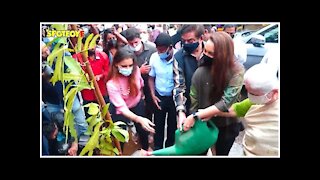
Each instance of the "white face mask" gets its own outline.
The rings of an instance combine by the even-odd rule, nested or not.
[[[136,52],[140,50],[142,46],[142,45],[141,41],[136,47],[132,47],[130,44],[129,47],[132,51]]]
[[[255,104],[265,104],[267,103],[272,99],[267,97],[267,96],[269,93],[264,94],[266,95],[257,96],[253,95],[249,93],[248,92],[248,97],[251,102]]]

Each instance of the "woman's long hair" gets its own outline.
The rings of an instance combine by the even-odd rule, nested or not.
[[[133,61],[133,70],[128,80],[130,91],[129,97],[130,96],[137,96],[139,90],[136,84],[136,75],[138,66],[137,65],[136,60],[136,56],[131,52],[125,49],[121,49],[119,50],[118,50],[114,57],[112,64],[110,68],[108,76],[106,80],[106,82],[112,79],[116,81],[119,76],[123,76],[119,73],[118,68],[117,66],[116,68],[116,64],[126,59],[131,58]]]
[[[233,73],[233,70],[235,66],[234,57],[235,59],[234,52],[234,46],[233,41],[229,34],[228,34],[224,32],[215,32],[210,36],[210,40],[213,42],[214,46],[214,58],[213,62],[211,66],[211,73],[212,77],[213,89],[211,92],[210,97],[213,101],[213,103],[215,103],[220,100],[224,92],[224,90],[227,86],[229,81],[230,80]]]
[[[103,46],[103,52],[105,52],[109,57],[109,53],[110,49],[108,46],[108,42],[107,38],[108,34],[112,34],[112,29],[110,28],[108,28],[104,30],[103,34],[102,38],[103,36],[103,42],[102,40],[103,44],[102,42]]]

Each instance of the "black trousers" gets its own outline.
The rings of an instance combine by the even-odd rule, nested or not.
[[[175,141],[175,131],[177,128],[177,123],[175,105],[172,96],[161,96],[156,90],[156,96],[162,101],[158,103],[161,108],[161,110],[160,110],[156,108],[154,112],[154,116],[155,130],[156,132],[154,136],[154,150],[162,149],[163,148],[164,136],[165,122],[166,118],[166,114],[168,113],[167,122],[167,137],[165,143],[165,147],[168,147],[173,145]]]
[[[216,144],[216,155],[221,155],[228,156],[230,150],[234,142],[236,137],[238,136],[240,131],[241,125],[239,122],[235,122],[237,123],[233,123],[225,127],[218,127],[219,131],[218,138]]]
[[[149,146],[148,139],[149,132],[145,131],[142,127],[140,123],[136,123],[134,122],[137,132],[139,136],[139,140],[143,150],[148,150]],[[113,104],[111,103],[110,102],[109,112],[111,113],[111,117],[113,121],[113,122],[122,121],[128,124],[131,120],[127,118],[121,114],[116,114],[115,108]],[[145,117],[145,112],[144,101],[142,100],[134,107],[129,109],[133,112],[133,113],[139,116]],[[127,126],[125,127],[122,126],[123,129],[128,129]],[[122,142],[121,144],[122,150],[124,145]]]

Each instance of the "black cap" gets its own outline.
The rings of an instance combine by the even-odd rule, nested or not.
[[[172,40],[170,35],[166,33],[160,33],[155,40],[155,42],[153,42],[157,45],[155,46],[163,46],[168,47],[172,45]]]

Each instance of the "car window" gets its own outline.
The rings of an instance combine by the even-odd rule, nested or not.
[[[266,42],[269,43],[278,43],[278,27],[264,34],[265,39],[266,37]]]
[[[259,33],[261,35],[265,37],[266,41],[266,43],[278,43],[278,25],[276,25],[268,29],[266,29],[266,30]],[[251,38],[247,43],[252,44]]]

